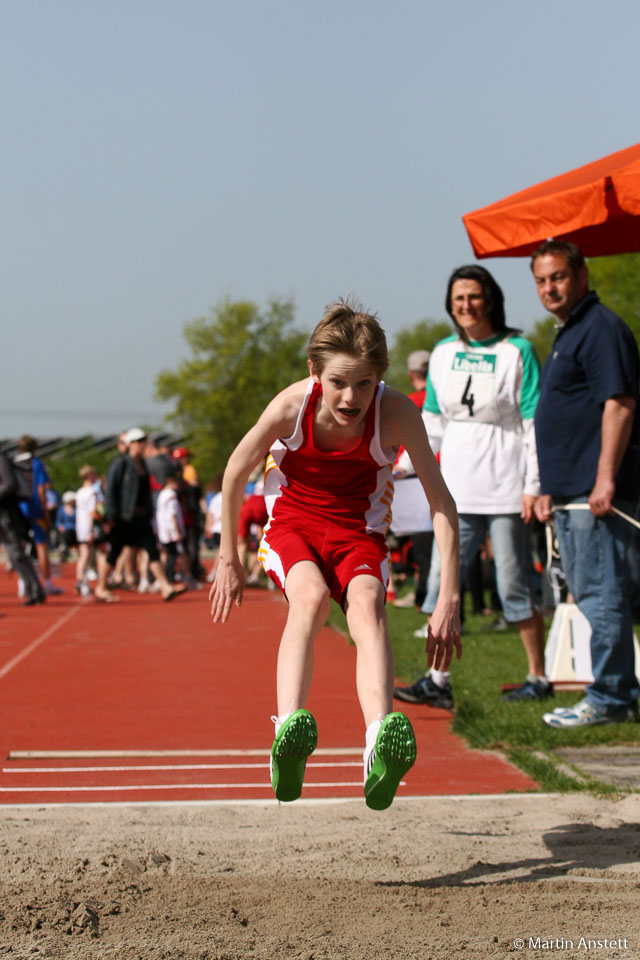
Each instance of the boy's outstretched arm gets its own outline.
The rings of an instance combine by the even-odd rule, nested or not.
[[[459,576],[460,554],[457,510],[431,450],[420,411],[410,399],[391,388],[384,392],[387,403],[383,409],[383,444],[395,446],[400,442],[404,445],[430,504],[435,538],[441,558],[441,583],[436,607],[430,618],[426,648],[429,667],[444,670],[450,667],[454,646],[459,660],[462,651],[460,635],[460,593]]]
[[[277,438],[289,436],[293,432],[296,416],[306,384],[304,380],[284,390],[268,405],[258,421],[244,437],[230,456],[223,478],[222,494],[221,541],[216,576],[209,594],[213,622],[227,622],[233,604],[241,606],[245,579],[245,572],[239,558],[237,545],[239,520],[246,484],[251,473],[262,461]]]
[[[222,487],[223,499],[220,549],[215,579],[210,590],[211,612],[214,623],[227,620],[233,603],[241,606],[245,576],[243,567],[239,559],[237,547],[237,533],[245,486],[252,469],[260,462],[260,456],[251,456],[251,446],[247,443],[251,435],[251,430],[233,452],[225,470]]]

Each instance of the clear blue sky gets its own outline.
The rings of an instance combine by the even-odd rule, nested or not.
[[[474,258],[460,216],[523,187],[637,142],[640,6],[632,0],[604,4],[590,0],[397,0],[208,0],[4,0],[0,6],[0,57],[2,189],[0,245],[3,361],[0,382],[0,437],[117,430],[142,420],[159,423],[164,409],[152,401],[155,374],[184,356],[183,325],[226,295],[264,303],[273,295],[295,297],[299,326],[310,331],[327,302],[351,291],[378,312],[392,342],[395,331],[428,316],[442,318],[444,288],[451,269]],[[505,291],[509,322],[528,330],[543,314],[523,260],[486,261]]]

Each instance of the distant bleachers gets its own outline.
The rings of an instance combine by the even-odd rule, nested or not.
[[[43,438],[36,438],[38,442],[37,453],[42,460],[63,458],[69,456],[77,456],[85,452],[89,455],[91,451],[106,453],[117,448],[118,433],[98,436],[86,435],[75,437],[58,436]],[[185,441],[184,435],[178,433],[158,430],[151,433],[157,444],[172,447],[182,445]],[[0,440],[0,450],[11,457],[17,452],[17,439]]]

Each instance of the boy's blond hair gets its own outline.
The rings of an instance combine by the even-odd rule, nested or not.
[[[372,366],[378,375],[382,376],[388,366],[388,353],[385,334],[378,321],[376,315],[365,312],[361,304],[357,303],[350,298],[346,300],[341,298],[327,306],[324,316],[311,335],[307,348],[307,354],[314,374],[320,375],[330,359],[337,354],[344,354],[366,362]]]
[[[78,473],[80,478],[83,482],[91,476],[96,474],[95,468],[90,465],[84,465],[79,469]]]

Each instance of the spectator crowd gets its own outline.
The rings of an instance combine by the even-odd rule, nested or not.
[[[101,602],[118,602],[117,590],[159,593],[166,602],[187,589],[200,589],[207,573],[200,557],[203,546],[215,552],[220,533],[219,502],[215,480],[204,492],[188,449],[181,445],[170,448],[157,437],[135,427],[118,435],[117,452],[103,477],[88,462],[79,469],[77,490],[56,491],[43,461],[38,455],[36,440],[27,434],[20,438],[12,455],[0,452],[0,541],[5,547],[7,567],[17,575],[17,591],[25,606],[35,606],[64,591],[55,571],[60,563],[75,561],[75,588],[80,597],[92,597]]]

